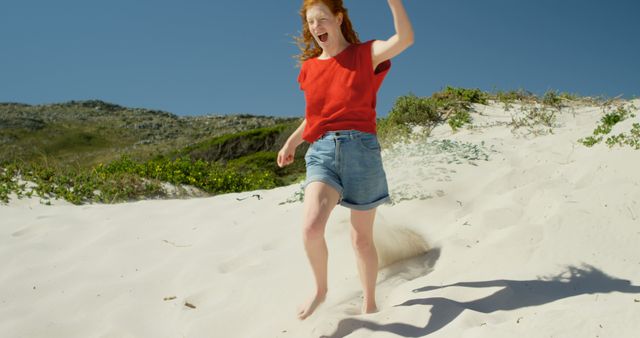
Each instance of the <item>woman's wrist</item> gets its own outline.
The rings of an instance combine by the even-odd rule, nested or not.
[[[287,147],[291,147],[296,148],[301,142],[298,141],[294,138],[289,138],[285,143],[285,144]]]

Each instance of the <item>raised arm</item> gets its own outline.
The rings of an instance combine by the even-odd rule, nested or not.
[[[396,56],[414,43],[414,33],[411,23],[401,0],[387,0],[393,16],[395,29],[396,33],[387,40],[374,40],[372,47],[372,58],[374,69],[382,62],[390,59]]]

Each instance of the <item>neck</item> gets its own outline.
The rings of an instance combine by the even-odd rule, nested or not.
[[[325,59],[334,57],[348,47],[350,44],[342,35],[339,40],[335,43],[322,49],[323,51],[321,55],[320,56],[321,59]]]

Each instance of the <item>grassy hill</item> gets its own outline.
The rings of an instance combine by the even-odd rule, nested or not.
[[[304,155],[309,146],[305,142],[298,148],[295,163],[284,168],[276,167],[277,152],[300,123],[302,119],[246,115],[180,117],[167,112],[124,107],[101,101],[91,100],[45,105],[29,105],[17,103],[0,103],[0,202],[8,202],[10,195],[21,197],[39,196],[45,203],[52,198],[62,198],[76,204],[94,202],[111,203],[150,198],[185,197],[272,188],[301,181],[305,173]],[[472,89],[448,87],[427,97],[419,97],[412,94],[398,98],[387,117],[378,121],[378,135],[385,148],[412,136],[413,127],[418,127],[426,137],[435,126],[446,123],[455,131],[462,128],[474,128],[474,105],[499,104],[507,111],[516,106],[512,121],[504,124],[513,130],[525,129],[532,135],[553,131],[556,115],[563,106],[577,104],[602,105],[604,117],[593,133],[578,141],[589,147],[601,142],[613,146],[630,146],[640,150],[640,124],[635,123],[628,134],[609,135],[614,125],[626,119],[635,117],[626,106],[619,104],[616,108],[608,109],[617,99],[605,101],[549,91],[541,98],[523,90],[493,93]]]
[[[171,152],[219,136],[260,128],[294,123],[300,119],[245,115],[182,117],[166,112],[146,109],[128,108],[101,101],[92,100],[88,101],[72,101],[60,104],[38,105],[34,106],[16,103],[0,103],[0,162],[13,161],[42,162],[89,167],[114,160],[125,154],[138,159],[146,159]]]
[[[235,115],[181,117],[167,112],[125,107],[96,100],[44,105],[29,105],[17,103],[0,103],[0,200],[6,201],[10,192],[29,196],[35,194],[46,199],[61,197],[78,204],[91,201],[114,202],[143,198],[168,196],[164,183],[170,183],[180,187],[188,185],[198,188],[206,193],[219,193],[285,185],[299,179],[304,173],[303,155],[306,150],[306,144],[299,148],[295,165],[279,169],[275,163],[278,150],[302,120],[298,118],[281,118],[243,114]],[[27,189],[22,180],[34,183],[37,189]],[[171,196],[191,194],[192,190],[183,189]]]

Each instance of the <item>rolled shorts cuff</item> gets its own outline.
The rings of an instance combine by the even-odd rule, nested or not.
[[[378,200],[371,203],[360,205],[353,204],[343,201],[342,200],[339,204],[345,207],[356,210],[364,211],[372,209],[377,207],[380,205],[391,202],[390,196],[388,195]]]
[[[343,187],[332,179],[322,176],[314,176],[316,177],[311,177],[306,179],[303,185],[303,191],[310,183],[317,182],[321,182],[329,185],[333,188],[337,190],[340,196],[338,202],[338,204],[340,204],[342,200],[343,192]]]

